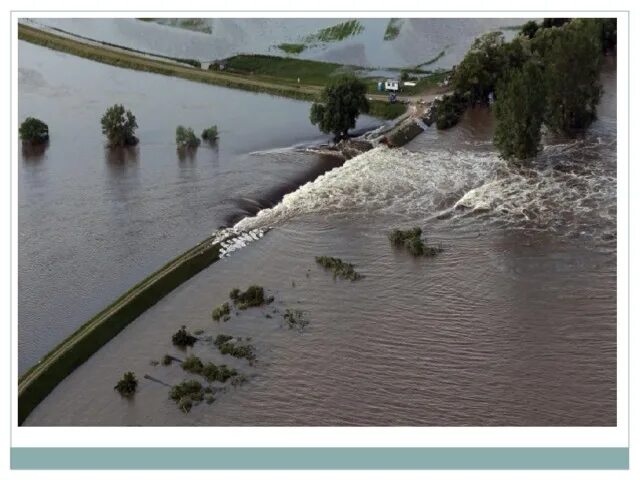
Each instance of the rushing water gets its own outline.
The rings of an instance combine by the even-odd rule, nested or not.
[[[443,132],[428,130],[403,149],[378,148],[355,158],[284,197],[281,203],[239,223],[240,228],[271,227],[269,234],[193,278],[140,317],[59,385],[25,422],[32,425],[616,425],[616,153],[615,68],[609,66],[603,77],[605,90],[596,124],[580,139],[547,138],[544,150],[535,164],[513,169],[498,158],[491,144],[491,120],[486,110],[470,110],[459,127]],[[186,353],[171,346],[170,336],[182,323],[206,336],[223,333],[250,338],[257,350],[257,365],[221,355],[212,344],[200,340],[192,350],[205,360],[230,364],[249,375],[249,383],[220,392],[212,405],[201,404],[185,415],[167,398],[168,387],[142,378],[145,373],[170,385],[189,377],[177,366],[151,365],[167,352],[182,358]],[[271,306],[247,310],[220,324],[210,321],[211,309],[226,299],[229,289],[254,283],[264,285],[277,299]],[[415,259],[390,247],[386,234],[390,228],[421,225],[430,243],[441,243],[445,251],[437,257]],[[314,256],[329,254],[354,263],[365,278],[355,282],[336,280],[315,265]],[[142,380],[134,400],[123,400],[112,390],[116,380],[129,369]],[[302,309],[311,323],[301,332],[285,328],[282,315],[286,308]]]
[[[305,38],[316,33],[321,29],[336,25],[350,19],[320,18],[295,19],[267,18],[212,18],[203,20],[211,25],[211,33],[196,32],[180,28],[132,19],[93,19],[53,18],[49,19],[34,19],[38,24],[60,29],[77,35],[121,45],[151,53],[179,57],[195,58],[206,61],[224,58],[241,53],[255,53],[275,55],[286,55],[275,46],[285,42],[305,43],[308,48],[297,57],[368,67],[400,67],[415,66],[439,57],[437,61],[429,64],[428,69],[448,68],[459,62],[475,38],[492,29],[501,29],[522,25],[528,19],[492,18],[425,18],[403,19],[400,23],[400,34],[391,41],[383,40],[389,19],[360,18],[361,32],[336,42],[306,42]],[[517,32],[511,28],[507,28],[504,33],[508,39]]]
[[[233,219],[269,205],[297,185],[342,162],[335,158],[312,155],[289,147],[293,144],[307,144],[326,140],[308,120],[308,103],[199,84],[163,76],[119,69],[19,42],[19,120],[31,115],[48,122],[51,134],[50,146],[43,152],[21,155],[18,168],[19,196],[19,371],[23,372],[79,326],[144,277]],[[126,152],[105,149],[99,119],[107,107],[117,102],[131,109],[138,119],[140,146]],[[192,126],[197,131],[217,123],[221,138],[216,146],[202,145],[194,156],[179,157],[174,144],[176,125]],[[359,126],[373,126],[379,122],[364,117]]]

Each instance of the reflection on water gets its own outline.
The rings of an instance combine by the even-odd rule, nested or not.
[[[34,144],[27,142],[23,142],[21,146],[21,151],[23,159],[27,162],[32,161],[37,161],[41,160],[44,156],[49,146],[49,139],[45,142],[40,144]]]

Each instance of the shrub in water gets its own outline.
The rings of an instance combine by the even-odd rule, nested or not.
[[[109,146],[113,147],[117,147],[135,145],[138,143],[138,138],[133,134],[138,127],[135,117],[130,110],[125,110],[124,105],[116,104],[107,109],[101,120],[102,132],[108,139]]]
[[[191,410],[192,406],[202,401],[204,397],[203,389],[201,383],[196,380],[187,380],[171,387],[169,394],[169,398],[174,401],[178,405],[180,409],[187,413]]]
[[[334,278],[338,277],[354,281],[362,278],[362,275],[355,271],[353,264],[345,262],[338,258],[326,256],[316,256],[315,261],[325,269],[333,272]]]
[[[133,372],[126,372],[121,380],[120,379],[114,388],[117,392],[124,397],[129,397],[133,395],[136,391],[138,382]]]
[[[192,128],[186,128],[180,125],[176,129],[176,143],[178,148],[197,148],[200,144],[200,140],[195,134]]]
[[[27,117],[22,123],[19,128],[19,136],[23,143],[34,145],[45,144],[49,139],[49,129],[47,124],[36,118],[32,117]]]
[[[238,309],[243,310],[252,307],[260,306],[266,303],[265,300],[263,287],[255,285],[251,285],[245,292],[242,292],[238,289],[233,289],[230,294],[230,297]]]
[[[255,349],[251,344],[243,343],[233,342],[233,337],[231,336],[219,334],[214,343],[222,354],[227,354],[239,358],[244,358],[252,362],[256,359]]]
[[[422,230],[418,227],[406,230],[402,230],[396,229],[390,232],[388,236],[391,243],[397,248],[403,248],[409,251],[414,256],[434,256],[442,251],[441,246],[429,246],[425,244],[421,238]]]
[[[183,370],[187,371],[191,373],[200,374],[203,368],[203,364],[199,357],[194,355],[190,355],[183,361],[182,366]]]
[[[211,143],[217,141],[219,135],[218,134],[218,129],[216,125],[210,127],[203,130],[202,135],[202,139]]]
[[[197,338],[186,331],[186,326],[182,326],[172,337],[172,342],[174,345],[183,347],[186,346],[192,346],[197,340]]]
[[[215,321],[220,321],[221,319],[226,322],[230,319],[230,306],[228,302],[224,302],[224,303],[215,308],[212,312],[212,319]]]
[[[204,365],[201,373],[209,382],[218,381],[224,383],[230,378],[235,376],[238,374],[236,370],[225,365],[224,364],[219,366],[210,362]]]

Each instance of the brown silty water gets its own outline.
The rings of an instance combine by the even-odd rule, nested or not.
[[[134,322],[58,386],[31,414],[26,425],[504,425],[611,426],[616,424],[616,66],[608,65],[603,77],[605,89],[597,122],[579,139],[546,138],[544,150],[534,164],[516,169],[500,160],[491,144],[490,113],[478,109],[468,112],[461,125],[447,132],[428,130],[404,148],[389,150],[382,146],[353,159],[284,197],[278,205],[238,222],[238,229],[270,228],[264,238],[232,253],[176,290]],[[168,387],[142,378],[145,373],[168,384],[199,377],[184,373],[178,365],[151,365],[166,353],[182,358],[192,351],[206,361],[230,364],[248,376],[248,383],[218,392],[214,404],[199,404],[186,415],[168,398]],[[212,322],[211,309],[227,299],[230,288],[261,284],[276,298],[273,304],[232,314],[229,322]],[[421,226],[429,243],[441,244],[445,251],[433,258],[415,258],[392,248],[386,236],[390,228]],[[204,338],[220,333],[249,338],[257,353],[256,365],[222,354]],[[315,255],[333,255],[353,263],[364,278],[351,282],[333,278],[314,263]],[[193,349],[183,351],[171,346],[171,335],[182,325],[203,332]],[[134,399],[121,399],[112,386],[129,369],[142,379]],[[287,308],[303,310],[309,324],[302,332],[288,329],[282,315]]]

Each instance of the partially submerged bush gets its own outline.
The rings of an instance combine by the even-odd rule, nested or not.
[[[186,128],[181,125],[176,128],[176,141],[177,147],[181,149],[186,148],[197,148],[200,144],[200,140],[195,134],[192,128]]]
[[[130,146],[138,144],[138,138],[133,134],[138,127],[136,119],[130,110],[125,110],[124,106],[120,104],[116,104],[107,109],[105,113],[101,119],[102,133],[107,137],[109,146],[114,147]]]
[[[226,354],[231,355],[237,358],[244,358],[252,362],[255,360],[256,356],[254,346],[247,343],[241,343],[239,341],[233,341],[233,337],[228,335],[219,334],[214,343],[222,354]]]
[[[301,331],[310,323],[304,316],[304,311],[297,309],[286,309],[284,315],[284,319],[289,329],[293,329],[295,328]]]
[[[252,285],[244,292],[242,292],[238,289],[233,289],[230,293],[230,297],[238,309],[242,310],[253,307],[264,305],[266,302],[264,294],[264,288],[256,285]]]
[[[190,411],[193,405],[201,402],[204,397],[203,389],[201,383],[196,380],[187,380],[171,387],[169,394],[169,398],[179,405],[177,406],[186,413]]]
[[[219,346],[224,343],[228,342],[233,339],[233,336],[223,334],[219,334],[214,341],[215,346]]]
[[[188,372],[196,374],[200,374],[203,368],[203,364],[199,357],[195,355],[190,355],[182,362],[182,369]]]
[[[166,354],[162,357],[161,364],[165,366],[171,365],[175,358],[170,355]]]
[[[172,343],[177,346],[183,347],[188,346],[192,346],[197,340],[197,338],[186,331],[186,326],[182,326],[172,337]]]
[[[219,136],[217,127],[218,126],[214,125],[210,127],[205,129],[204,129],[201,135],[203,140],[207,141],[211,143],[216,142]]]
[[[441,246],[429,246],[425,244],[421,238],[422,232],[421,228],[417,227],[406,230],[402,230],[396,229],[390,232],[388,236],[391,243],[397,248],[403,248],[409,251],[414,256],[434,256],[442,251]]]
[[[219,366],[213,363],[209,362],[203,366],[201,373],[209,382],[218,381],[224,384],[228,379],[238,375],[238,372],[234,369],[224,364],[220,365]]]
[[[212,318],[214,321],[218,321],[222,320],[226,322],[230,319],[230,306],[228,302],[224,302],[224,303],[215,308],[212,312]]]
[[[119,380],[114,388],[116,390],[124,397],[131,397],[135,392],[137,388],[138,382],[133,372],[126,372],[121,380]]]
[[[40,145],[46,143],[49,139],[49,129],[47,124],[36,118],[32,117],[27,117],[22,123],[19,128],[19,134],[20,138],[24,144],[35,145]]]
[[[338,277],[354,281],[364,277],[354,270],[354,264],[343,262],[340,258],[325,256],[316,256],[315,261],[325,269],[332,271],[334,278]]]

